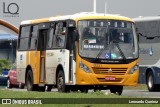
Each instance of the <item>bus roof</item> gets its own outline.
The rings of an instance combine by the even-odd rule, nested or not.
[[[145,17],[141,16],[137,18],[133,18],[133,21],[138,22],[151,21],[155,21],[160,20],[160,16],[151,16]]]
[[[130,18],[118,15],[108,14],[101,13],[87,12],[80,12],[82,13],[78,13],[71,15],[57,16],[46,18],[39,19],[29,20],[23,21],[22,20],[21,25],[28,24],[32,24],[44,22],[56,21],[63,20],[69,20],[67,19],[76,20],[91,19],[112,19],[121,20],[132,21]]]

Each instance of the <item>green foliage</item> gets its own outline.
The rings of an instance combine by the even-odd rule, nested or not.
[[[4,59],[0,59],[0,73],[1,73],[3,69],[10,69],[10,62],[9,61]]]

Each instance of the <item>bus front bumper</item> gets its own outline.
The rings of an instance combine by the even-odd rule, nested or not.
[[[136,86],[138,82],[138,78],[139,70],[135,71],[133,74],[117,75],[107,75],[101,74],[85,73],[85,72],[80,70],[81,74],[81,76],[79,76],[76,82],[77,85],[115,85],[130,86]]]

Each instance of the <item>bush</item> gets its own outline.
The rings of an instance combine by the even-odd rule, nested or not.
[[[0,73],[2,73],[2,70],[5,69],[10,69],[10,62],[9,61],[4,59],[0,59]]]

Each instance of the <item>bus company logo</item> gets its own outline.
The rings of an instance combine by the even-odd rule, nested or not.
[[[7,3],[3,2],[3,16],[6,17],[19,17],[19,5],[16,3]]]
[[[140,48],[139,51],[140,54],[147,54],[151,56],[153,55],[153,51],[152,46],[148,48]]]
[[[108,71],[110,74],[112,71],[111,67]]]

